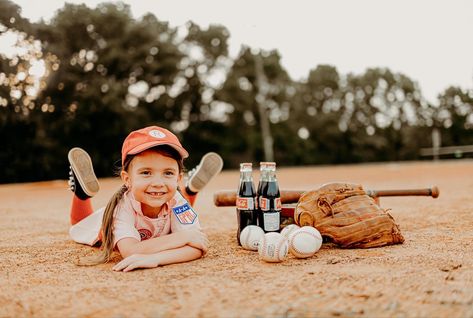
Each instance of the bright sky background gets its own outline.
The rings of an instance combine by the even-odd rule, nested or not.
[[[310,70],[321,64],[335,65],[340,73],[345,74],[350,72],[359,74],[369,67],[388,67],[394,72],[401,72],[418,82],[426,98],[432,102],[436,102],[436,96],[451,84],[466,89],[473,89],[473,0],[291,0],[266,0],[127,0],[136,19],[148,12],[152,12],[160,21],[167,21],[173,26],[179,26],[190,20],[205,28],[210,24],[222,24],[230,30],[230,51],[234,58],[244,43],[254,48],[277,49],[282,57],[282,64],[294,80],[306,78]],[[53,0],[40,1],[14,0],[22,9],[22,15],[34,22],[42,17],[46,20],[52,17],[55,11],[63,6],[65,1]],[[85,3],[90,7],[94,7],[103,0],[68,0],[73,3]]]

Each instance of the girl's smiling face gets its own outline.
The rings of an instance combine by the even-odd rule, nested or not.
[[[178,185],[182,177],[176,160],[153,150],[145,150],[134,157],[130,163],[127,171],[122,171],[121,174],[122,179],[134,196],[136,200],[140,202],[143,214],[149,217],[156,217],[161,211],[164,204],[173,198],[177,190]]]

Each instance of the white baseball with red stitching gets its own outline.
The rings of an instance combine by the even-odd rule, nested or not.
[[[286,238],[279,233],[275,232],[269,232],[264,235],[258,247],[259,257],[263,260],[267,262],[280,262],[284,260],[287,256],[288,252],[288,242]]]
[[[258,226],[254,225],[248,225],[241,231],[240,236],[240,242],[243,248],[249,250],[257,251],[258,249],[259,244],[263,237],[265,233],[264,233],[263,229]]]
[[[313,256],[320,248],[322,244],[322,237],[319,231],[313,227],[309,226],[304,226],[297,230],[292,233],[289,237],[289,252],[297,258],[307,258]]]
[[[281,234],[287,239],[289,239],[289,236],[295,231],[301,228],[296,224],[289,224],[282,229]]]

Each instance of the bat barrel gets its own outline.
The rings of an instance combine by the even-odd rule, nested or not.
[[[433,198],[437,198],[439,195],[439,190],[437,186],[433,186],[431,189],[431,195]]]

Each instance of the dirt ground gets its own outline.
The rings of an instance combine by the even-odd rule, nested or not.
[[[423,188],[436,184],[440,190],[440,198],[418,197],[381,198],[381,206],[387,208],[400,226],[405,239],[405,244],[373,249],[341,249],[326,243],[313,258],[301,260],[291,256],[282,263],[273,264],[260,261],[256,252],[247,251],[238,246],[235,239],[236,219],[234,208],[218,208],[213,205],[213,194],[216,190],[237,188],[238,171],[225,171],[211,182],[198,198],[196,205],[203,226],[212,243],[207,257],[193,262],[125,273],[110,270],[121,257],[115,256],[114,262],[93,267],[79,267],[73,264],[76,258],[96,252],[95,248],[76,244],[68,237],[70,194],[65,180],[26,184],[0,185],[0,317],[333,317],[473,317],[473,160],[314,167],[285,168],[277,169],[281,189],[311,190],[326,182],[341,181],[360,183],[367,189]],[[92,200],[95,208],[105,205],[110,195],[120,184],[117,179],[101,179],[101,192]]]

